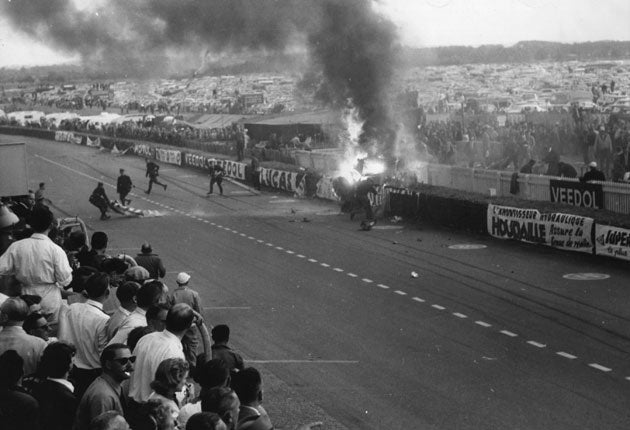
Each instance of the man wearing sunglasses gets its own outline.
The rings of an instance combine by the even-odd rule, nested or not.
[[[129,378],[134,369],[135,358],[127,345],[121,343],[108,345],[101,354],[100,359],[103,372],[88,388],[80,401],[77,412],[74,430],[89,430],[92,419],[107,411],[116,411],[125,416],[127,400],[120,385]]]

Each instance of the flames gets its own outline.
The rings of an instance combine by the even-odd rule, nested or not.
[[[384,172],[386,168],[385,162],[379,158],[372,157],[365,149],[361,147],[359,141],[365,121],[360,119],[358,110],[353,106],[344,110],[342,117],[343,130],[339,134],[339,141],[341,146],[344,151],[343,156],[339,164],[337,175],[344,178],[352,184],[369,176],[379,174]]]

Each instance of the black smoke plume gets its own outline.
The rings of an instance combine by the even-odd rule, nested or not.
[[[108,0],[86,9],[78,8],[73,0],[0,0],[0,12],[12,22],[13,27],[38,39],[54,49],[80,55],[83,65],[93,70],[108,72],[113,76],[148,77],[163,76],[187,65],[190,70],[198,68],[201,52],[227,53],[245,55],[249,52],[269,51],[280,52],[289,47],[305,46],[314,63],[321,67],[327,88],[328,102],[335,106],[344,106],[349,99],[359,111],[360,117],[366,121],[365,134],[377,136],[390,128],[389,93],[393,70],[396,35],[394,25],[374,11],[372,0]]]

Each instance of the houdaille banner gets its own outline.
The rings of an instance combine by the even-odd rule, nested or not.
[[[537,210],[500,206],[488,204],[487,226],[488,232],[493,237],[504,239],[509,239],[532,243],[542,244],[560,249],[589,253],[593,252],[592,232],[594,225],[594,220],[590,218],[567,214],[557,213],[541,213]]]

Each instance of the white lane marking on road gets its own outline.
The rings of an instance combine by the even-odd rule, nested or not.
[[[463,319],[469,318],[468,317],[468,316],[464,314],[458,312],[455,312],[451,314],[458,318]]]
[[[527,341],[527,343],[533,346],[540,348],[545,348],[546,346],[546,345],[535,341],[529,340],[531,341]]]
[[[577,356],[567,353],[563,351],[557,351],[556,354],[565,358],[573,360],[573,359],[577,359]]]
[[[278,250],[284,250],[284,248],[280,246],[279,246],[274,247]]]
[[[384,289],[389,289],[390,287],[386,285],[382,284],[377,284],[378,287]]]
[[[223,307],[217,306],[215,307],[203,307],[204,310],[248,310],[252,308],[249,306],[237,306],[229,307],[225,306]]]
[[[455,244],[449,246],[449,249],[458,250],[473,250],[482,249],[486,248],[486,245],[478,244]]]
[[[403,296],[407,295],[407,293],[403,291],[399,290],[396,290],[394,291],[396,295],[397,294]]]
[[[306,256],[301,254],[297,254],[296,257],[301,258],[306,258]]]
[[[296,202],[296,200],[290,199],[285,199],[283,200],[280,199],[276,200],[272,200],[268,202],[274,204],[279,203],[292,203]]]
[[[330,267],[330,265],[326,263],[320,263],[321,266],[326,268]]]
[[[517,334],[507,330],[501,330],[500,333],[510,337],[515,337],[519,336]]]
[[[210,222],[207,220],[203,220],[204,223],[208,224]]]
[[[440,305],[436,304],[432,304],[431,307],[436,309],[439,310],[445,310],[446,308]]]
[[[293,254],[296,252],[289,250],[284,251],[288,254]]]
[[[420,303],[424,303],[425,301],[424,299],[417,297],[413,297],[412,300],[413,300]]]
[[[602,280],[610,278],[610,275],[601,273],[570,273],[563,275],[563,278],[571,280],[582,281],[589,281]]]
[[[349,272],[346,274],[350,277],[351,277],[355,278],[359,276],[353,273]]]
[[[367,278],[363,278],[362,281],[366,283],[372,283],[373,281],[371,279]]]
[[[307,260],[312,263],[317,263],[318,261],[316,259],[310,258]]]
[[[293,360],[289,359],[283,360],[255,360],[247,359],[246,361],[249,363],[264,364],[304,364],[308,363],[319,364],[356,364],[360,362],[357,360],[297,360]]]
[[[266,246],[271,247],[275,246],[273,244],[268,242],[267,244],[266,242]]]
[[[257,239],[257,242],[260,243],[264,243],[264,241],[260,239]]]
[[[340,268],[337,268],[337,267],[333,269],[334,271],[342,273],[340,272],[344,272],[344,270]]]
[[[590,363],[587,365],[593,368],[604,372],[608,372],[612,371],[612,369],[601,365],[596,363]]]
[[[491,327],[492,325],[486,322],[478,320],[479,321],[475,321],[475,324],[479,325],[486,328]]]
[[[217,225],[217,227],[222,229],[224,227],[221,225]]]
[[[247,237],[247,235],[243,233],[240,233],[240,236],[245,237]]]
[[[251,240],[255,240],[255,238],[251,236],[248,236],[248,239]]]

